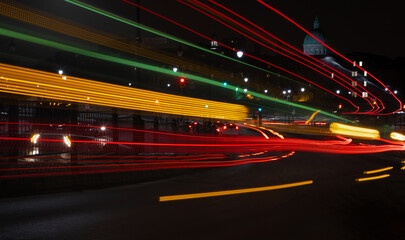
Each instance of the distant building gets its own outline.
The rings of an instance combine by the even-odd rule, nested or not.
[[[327,55],[328,53],[327,48],[316,40],[311,35],[307,34],[304,39],[303,48],[303,52],[306,54],[314,56],[318,56]],[[329,42],[324,33],[319,29],[320,25],[318,17],[316,17],[313,24],[313,30],[309,32],[323,42],[329,46]]]

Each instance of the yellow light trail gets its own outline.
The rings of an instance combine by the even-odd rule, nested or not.
[[[402,169],[400,170],[405,170],[405,166],[404,166],[400,168]]]
[[[65,80],[58,74],[51,73],[25,68],[4,64],[0,64],[0,92],[16,94],[67,101],[128,109],[177,115],[207,118],[235,120],[238,121],[244,120],[247,116],[248,111],[245,106],[202,99],[181,96],[128,87],[101,82],[80,78],[70,76]]]
[[[362,172],[365,174],[372,174],[381,172],[386,171],[393,169],[393,167],[391,166],[389,167],[383,168],[374,170],[366,171]]]
[[[315,112],[311,115],[311,117],[304,123],[307,124],[312,121],[313,117],[314,118],[316,114],[320,112],[322,110],[319,110]]]
[[[395,140],[401,141],[405,141],[405,135],[401,134],[402,133],[392,132],[390,135],[391,138]]]
[[[70,36],[94,43],[113,48],[117,50],[144,57],[161,62],[180,67],[183,71],[186,70],[200,73],[208,76],[212,75],[219,79],[223,79],[229,82],[237,82],[242,80],[242,78],[237,76],[231,78],[231,73],[226,72],[203,66],[204,64],[196,62],[190,59],[179,58],[175,56],[171,56],[167,53],[164,53],[155,49],[151,50],[149,46],[137,42],[135,43],[130,43],[120,40],[121,37],[108,33],[93,29],[87,26],[80,24],[46,13],[28,7],[14,2],[13,5],[0,1],[0,14],[7,17],[57,32]]]
[[[381,175],[372,177],[360,178],[356,179],[357,182],[359,182],[373,180],[385,178],[390,176],[390,174],[385,174]]]
[[[36,144],[38,140],[38,139],[40,136],[40,134],[34,134],[31,138],[31,143]]]
[[[183,200],[190,199],[209,197],[223,196],[227,195],[231,195],[256,192],[273,190],[287,188],[302,186],[311,184],[314,182],[311,180],[307,181],[305,181],[293,183],[278,185],[262,187],[231,190],[222,191],[208,192],[203,193],[185,194],[179,195],[165,196],[161,196],[159,199],[160,202],[167,201]]]
[[[378,130],[360,127],[357,127],[343,124],[335,122],[331,124],[329,128],[330,130],[333,134],[349,136],[356,138],[371,139],[379,139],[380,135]]]

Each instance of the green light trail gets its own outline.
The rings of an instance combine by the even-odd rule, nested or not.
[[[6,29],[0,27],[0,35],[18,39],[25,41],[66,51],[98,59],[117,63],[129,66],[136,67],[173,76],[177,76],[182,73],[176,72],[176,73],[171,70],[137,62],[130,60],[116,57],[91,51],[80,48],[49,40],[21,33]],[[248,94],[268,100],[287,105],[292,106],[314,112],[318,111],[318,109],[313,108],[291,102],[285,101],[262,94],[251,91],[244,92],[243,90],[238,88],[237,92],[242,92]],[[215,81],[210,79],[187,73],[187,78],[197,81],[227,89],[234,91],[238,87],[230,85],[224,86],[222,82]],[[320,113],[335,119],[339,119],[344,121],[348,121],[350,120],[341,117],[327,112],[321,111]]]
[[[186,45],[215,55],[251,67],[271,74],[297,83],[302,84],[302,83],[296,80],[268,70],[256,66],[224,55],[199,46],[168,34],[160,31],[141,24],[130,20],[109,12],[79,1],[77,0],[64,0],[67,2],[83,8],[88,10],[102,15],[126,24],[152,33]]]

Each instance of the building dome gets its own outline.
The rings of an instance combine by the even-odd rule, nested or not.
[[[307,34],[304,39],[303,48],[304,53],[310,55],[326,55],[327,53],[327,48],[320,43],[314,38],[311,35]],[[324,33],[319,28],[319,21],[317,16],[314,21],[314,25],[313,30],[309,32],[320,40],[326,44],[330,44]]]

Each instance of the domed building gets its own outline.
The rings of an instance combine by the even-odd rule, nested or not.
[[[327,52],[328,49],[311,36],[312,35],[307,34],[304,39],[303,48],[303,52],[306,54],[313,56],[323,55],[327,55],[328,51]],[[319,29],[320,25],[318,17],[316,17],[313,24],[313,29],[310,33],[320,40],[326,44],[330,44],[324,33]]]

